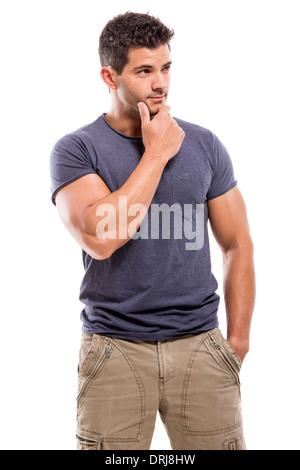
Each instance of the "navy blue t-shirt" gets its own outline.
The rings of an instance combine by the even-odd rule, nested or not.
[[[112,254],[107,260],[96,260],[83,251],[84,275],[80,289],[80,299],[84,305],[81,315],[83,332],[100,334],[123,339],[154,341],[170,339],[212,329],[218,325],[218,313],[219,297],[216,293],[218,285],[211,271],[210,252],[207,225],[208,220],[207,201],[223,194],[233,188],[236,184],[231,160],[224,146],[212,132],[202,127],[174,118],[185,133],[185,138],[179,151],[166,165],[149,209],[140,227],[131,240]],[[110,127],[103,114],[93,122],[61,138],[53,148],[50,161],[52,201],[55,205],[55,196],[61,188],[83,176],[91,173],[98,174],[113,193],[124,184],[138,164],[145,150],[141,138],[127,136]]]

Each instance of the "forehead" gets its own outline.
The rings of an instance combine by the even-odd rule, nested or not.
[[[128,55],[128,62],[125,67],[131,69],[138,66],[145,65],[149,65],[154,67],[156,66],[160,66],[170,61],[170,52],[169,48],[167,44],[166,44],[153,49],[142,47],[130,47]]]

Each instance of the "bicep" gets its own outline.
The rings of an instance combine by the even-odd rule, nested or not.
[[[217,198],[212,199],[207,202],[208,208],[208,215],[210,222],[211,228],[215,238],[223,252],[225,252],[239,245],[247,243],[251,240],[249,227],[245,203],[241,193],[237,187],[235,187]]]
[[[87,248],[84,244],[84,235],[88,233],[89,219],[90,212],[89,208],[98,201],[110,195],[112,193],[102,179],[96,174],[89,174],[82,177],[62,188],[56,195],[56,205],[60,216],[64,224],[69,231],[85,250]]]

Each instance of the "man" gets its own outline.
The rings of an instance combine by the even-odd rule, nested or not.
[[[60,139],[54,147],[51,157],[52,197],[63,222],[82,248],[85,271],[79,296],[84,305],[81,316],[83,331],[79,362],[79,387],[77,401],[77,441],[79,450],[150,449],[157,409],[165,426],[173,449],[245,449],[241,410],[239,373],[241,364],[249,348],[250,323],[254,304],[254,285],[253,250],[244,202],[235,180],[231,160],[225,148],[213,133],[199,126],[172,117],[166,104],[170,81],[170,43],[173,33],[155,17],[128,12],[109,21],[100,37],[101,76],[111,95],[111,109],[95,121]],[[224,288],[228,328],[226,340],[218,328],[218,306],[217,283],[211,271],[207,224],[208,218],[224,259]]]

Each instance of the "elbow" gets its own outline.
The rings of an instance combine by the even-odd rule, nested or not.
[[[102,252],[98,252],[91,254],[92,258],[93,258],[99,261],[105,260],[110,258],[113,253],[114,252],[108,251],[100,251]]]
[[[249,235],[245,243],[245,249],[252,258],[254,255],[254,244],[252,239],[250,235]]]
[[[107,259],[112,255],[115,250],[114,246],[111,239],[105,238],[100,238],[97,234],[93,233],[79,223],[77,219],[72,219],[70,216],[67,220],[66,217],[63,221],[66,227],[77,242],[80,245],[81,249],[94,259],[101,261]]]
[[[97,238],[89,236],[83,237],[81,246],[84,251],[94,259],[100,261],[110,258],[114,251],[109,243],[109,240],[101,240]]]
[[[104,252],[100,252],[102,253],[87,251],[88,254],[94,259],[100,261],[102,261],[106,259],[110,258],[111,254]]]
[[[240,238],[236,238],[233,242],[228,244],[228,245],[222,247],[223,256],[226,258],[231,256],[233,254],[238,252],[248,256],[249,257],[253,257],[254,253],[254,246],[253,241],[250,235],[245,236]]]
[[[87,253],[94,259],[100,261],[105,260],[110,258],[113,253],[113,249],[112,251],[108,246],[103,246],[99,244],[95,247],[91,249],[88,250],[91,252]]]

